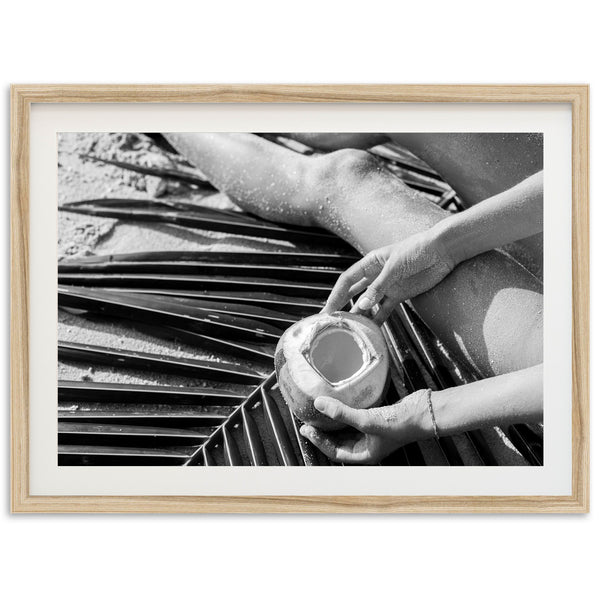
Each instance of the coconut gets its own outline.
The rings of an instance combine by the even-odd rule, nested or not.
[[[380,329],[369,319],[363,316],[340,311],[329,314],[318,314],[302,319],[286,330],[279,340],[275,357],[275,368],[280,389],[283,396],[295,415],[302,421],[323,430],[342,429],[343,425],[322,414],[314,408],[314,400],[319,396],[331,396],[351,407],[364,409],[379,405],[389,377],[389,358],[386,344]]]

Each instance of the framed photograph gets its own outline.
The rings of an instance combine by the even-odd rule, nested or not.
[[[583,85],[484,86],[316,86],[234,85],[141,86],[15,85],[12,89],[11,140],[11,367],[12,511],[17,512],[587,512],[589,508],[589,377],[588,87]]]

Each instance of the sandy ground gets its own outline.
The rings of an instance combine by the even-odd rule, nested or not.
[[[148,140],[135,134],[89,133],[69,133],[58,136],[58,205],[77,200],[109,197],[118,198],[151,198],[165,195],[220,208],[232,208],[231,202],[224,195],[201,193],[184,184],[176,184],[85,159],[80,155],[91,153],[102,158],[126,161],[148,166],[170,167],[176,159],[158,149]],[[291,247],[287,242],[276,243],[213,232],[196,232],[173,226],[154,224],[132,224],[109,219],[63,212],[58,213],[58,261],[92,255],[142,251],[177,250],[232,250],[253,251]],[[162,341],[120,324],[90,320],[58,310],[58,339],[169,355],[218,360],[222,358],[212,354],[204,354],[196,348]],[[59,376],[63,380],[111,381],[195,386],[203,382],[156,373],[138,372],[100,368],[90,369],[79,364],[59,362]]]

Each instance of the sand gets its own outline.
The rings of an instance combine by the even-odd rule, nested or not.
[[[69,133],[58,136],[58,203],[104,197],[145,199],[166,196],[217,208],[234,208],[229,199],[221,194],[207,194],[184,184],[166,182],[156,177],[140,175],[112,166],[81,158],[81,154],[91,153],[102,158],[132,162],[141,165],[163,167],[179,166],[181,159],[160,150],[144,137],[129,133]],[[112,219],[59,212],[58,223],[58,261],[87,256],[126,252],[170,250],[255,251],[295,247],[287,242],[271,242],[216,232],[194,231],[169,225],[122,222]],[[232,359],[201,351],[195,347],[172,343],[149,336],[117,322],[84,318],[59,310],[58,319],[58,339],[163,354],[213,360]],[[91,369],[80,364],[60,362],[58,370],[59,379],[191,386],[204,385],[202,381],[156,373],[139,372],[102,368]]]

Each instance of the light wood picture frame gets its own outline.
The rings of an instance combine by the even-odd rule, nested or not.
[[[19,85],[11,88],[11,457],[12,511],[16,513],[80,512],[195,513],[465,513],[512,513],[527,512],[550,513],[579,513],[589,511],[589,91],[586,85]],[[572,117],[572,488],[570,495],[558,496],[43,496],[30,494],[29,382],[30,378],[29,311],[30,270],[29,266],[30,190],[30,112],[33,103],[338,103],[563,103],[571,105]]]

